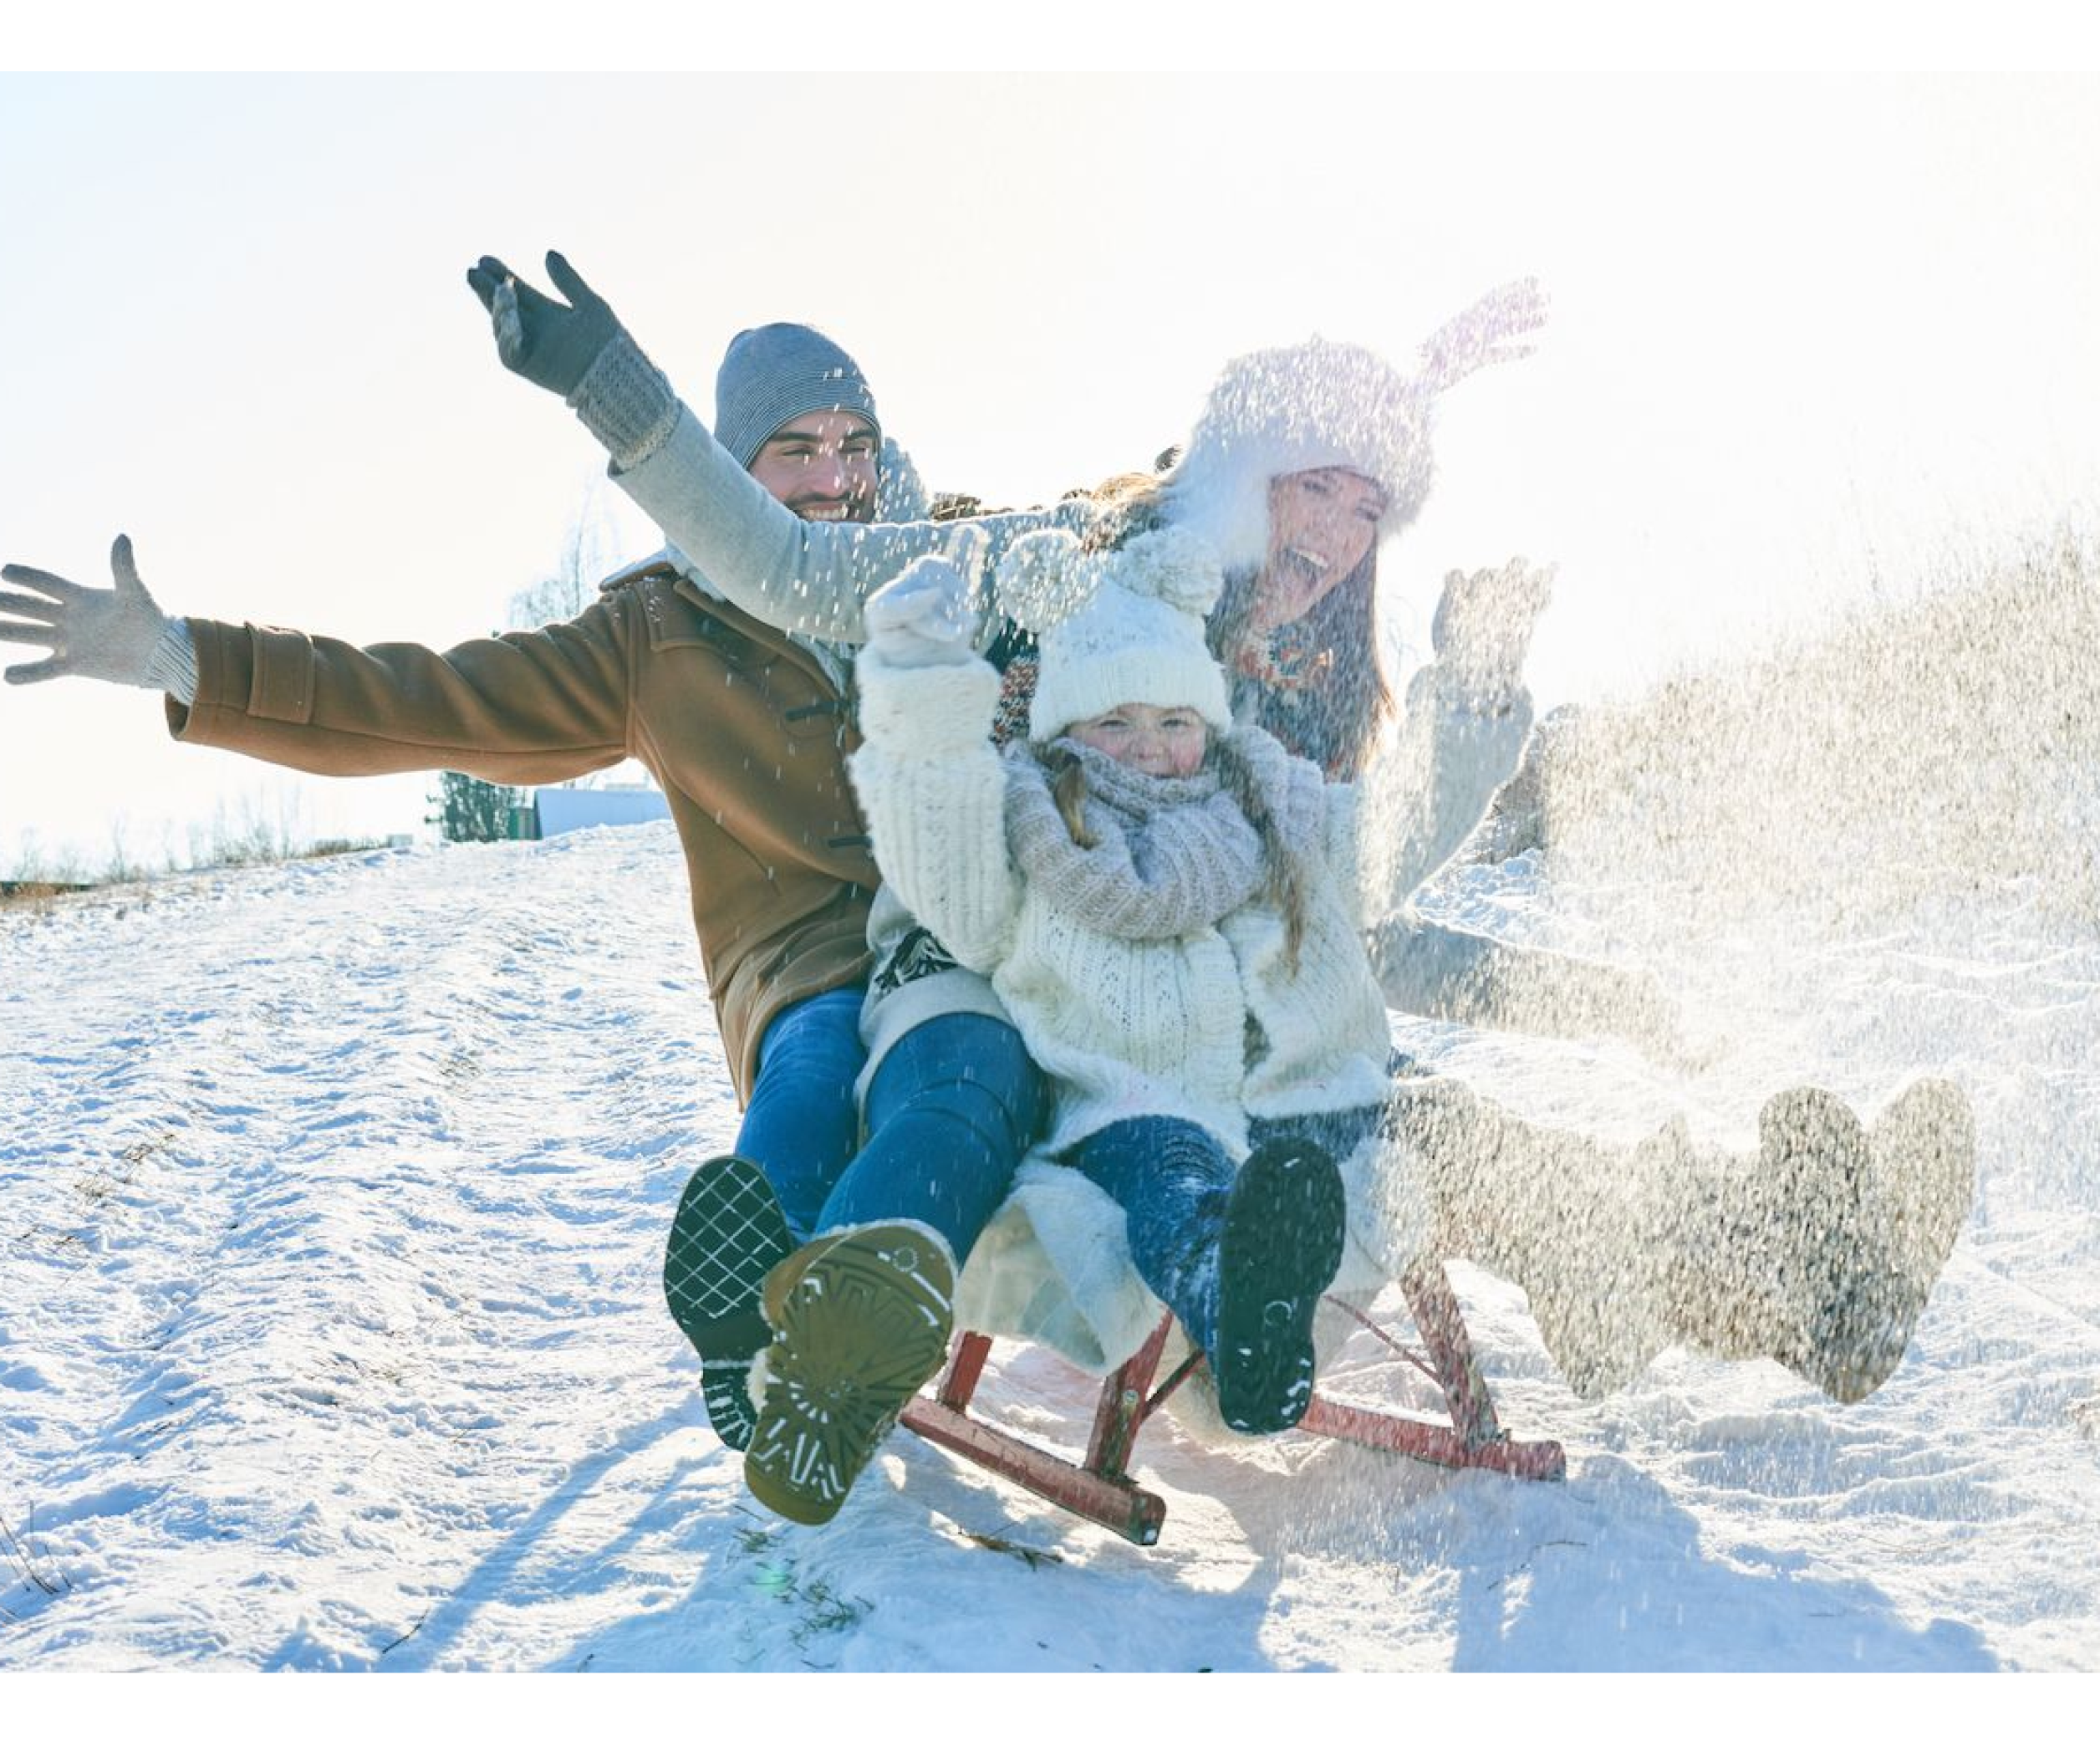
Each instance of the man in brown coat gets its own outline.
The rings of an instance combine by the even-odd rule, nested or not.
[[[1036,1124],[1040,1088],[1017,1038],[997,1021],[957,1014],[920,1026],[915,1049],[895,1049],[867,1087],[867,1148],[853,1089],[865,1058],[859,1034],[869,908],[879,877],[844,765],[855,745],[847,651],[769,626],[730,604],[674,548],[608,580],[598,601],[571,621],[433,650],[399,643],[359,648],[298,631],[164,616],[141,582],[126,538],[113,549],[114,590],[86,588],[46,571],[9,564],[0,576],[22,592],[0,592],[0,640],[46,647],[49,658],[7,670],[13,684],[75,675],[163,689],[172,733],[317,773],[352,775],[446,768],[508,784],[556,782],[638,758],[662,785],[687,863],[695,924],[726,1055],[745,1111],[734,1156],[701,1166],[682,1199],[665,1271],[672,1310],[701,1353],[707,1408],[724,1440],[740,1448],[748,1437],[747,1365],[769,1336],[757,1300],[764,1274],[797,1243],[852,1215],[826,1206],[848,1175],[889,1206],[900,1176],[961,1253],[1000,1198]],[[716,430],[765,491],[808,521],[872,521],[885,485],[897,496],[910,464],[884,447],[874,399],[854,360],[815,329],[779,323],[738,334],[718,374]],[[914,505],[899,502],[885,515],[910,520]],[[961,1152],[966,1168],[935,1168]]]

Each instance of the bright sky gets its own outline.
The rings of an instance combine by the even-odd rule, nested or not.
[[[502,370],[463,269],[485,251],[538,278],[547,247],[567,252],[706,416],[721,347],[737,328],[774,318],[813,321],[855,351],[930,486],[1029,503],[1149,459],[1185,430],[1226,357],[1320,331],[1404,359],[1436,323],[1497,282],[1536,273],[1554,300],[1540,355],[1465,383],[1447,401],[1431,504],[1384,563],[1397,605],[1425,609],[1444,571],[1525,553],[1562,565],[1530,671],[1542,703],[1635,686],[1674,655],[1724,648],[1947,550],[1989,545],[2091,498],[2100,476],[2100,84],[2091,78],[1330,75],[1065,77],[18,75],[0,78],[0,556],[104,584],[113,534],[130,533],[147,582],[168,611],[440,646],[499,625],[507,597],[552,569],[602,462],[570,414]],[[321,834],[416,830],[432,778],[327,784],[168,741],[156,697],[79,682],[0,692],[0,872],[19,857],[25,832],[105,860],[117,820],[134,855],[185,851],[191,821],[258,811]]]

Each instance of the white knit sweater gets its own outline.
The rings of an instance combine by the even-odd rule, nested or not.
[[[1307,927],[1295,974],[1287,960],[1284,917],[1259,898],[1211,926],[1166,941],[1119,937],[1084,926],[1020,876],[1007,847],[1007,768],[987,738],[1000,682],[985,662],[898,670],[870,649],[859,662],[864,743],[850,766],[886,880],[962,964],[987,973],[1035,1059],[1058,1090],[1047,1148],[1058,1152],[1111,1122],[1142,1116],[1172,1116],[1200,1124],[1241,1156],[1249,1116],[1282,1116],[1376,1104],[1385,1096],[1389,1036],[1382,994],[1365,954],[1356,840],[1359,792],[1348,785],[1327,785],[1315,851],[1305,857]],[[1250,1019],[1267,1044],[1249,1064]]]

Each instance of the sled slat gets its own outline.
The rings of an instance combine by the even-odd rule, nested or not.
[[[967,1406],[981,1377],[991,1346],[988,1335],[966,1330],[958,1339],[949,1365],[937,1387],[937,1398],[943,1406],[959,1411]]]
[[[900,1422],[925,1439],[965,1457],[995,1473],[1143,1547],[1155,1544],[1166,1512],[1163,1499],[1126,1480],[1088,1471],[956,1410],[922,1396],[906,1405]]]
[[[1414,1418],[1338,1404],[1316,1396],[1299,1424],[1300,1430],[1404,1455],[1443,1467],[1462,1469],[1481,1468],[1521,1478],[1555,1481],[1565,1478],[1566,1458],[1561,1444],[1552,1442],[1519,1442],[1503,1436],[1484,1441],[1469,1441],[1451,1427]]]

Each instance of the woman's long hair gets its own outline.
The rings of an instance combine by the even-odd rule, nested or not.
[[[1259,573],[1240,572],[1227,577],[1223,594],[1209,621],[1210,643],[1231,681],[1236,712],[1252,699],[1251,717],[1294,753],[1318,764],[1332,780],[1354,780],[1395,707],[1381,664],[1376,609],[1376,544],[1351,572],[1298,621],[1306,675],[1302,687],[1286,688],[1241,671],[1236,661],[1255,603]]]
[[[1247,715],[1295,753],[1319,765],[1332,780],[1353,780],[1394,712],[1396,703],[1380,664],[1376,602],[1377,544],[1375,540],[1355,569],[1299,620],[1308,676],[1304,689],[1287,691],[1240,671],[1236,661],[1255,602],[1259,571],[1231,574],[1206,625],[1209,646],[1226,670],[1236,714]],[[1097,495],[1105,511],[1082,543],[1090,551],[1114,549],[1136,536],[1166,524],[1163,496],[1172,478],[1132,474],[1113,481]]]

